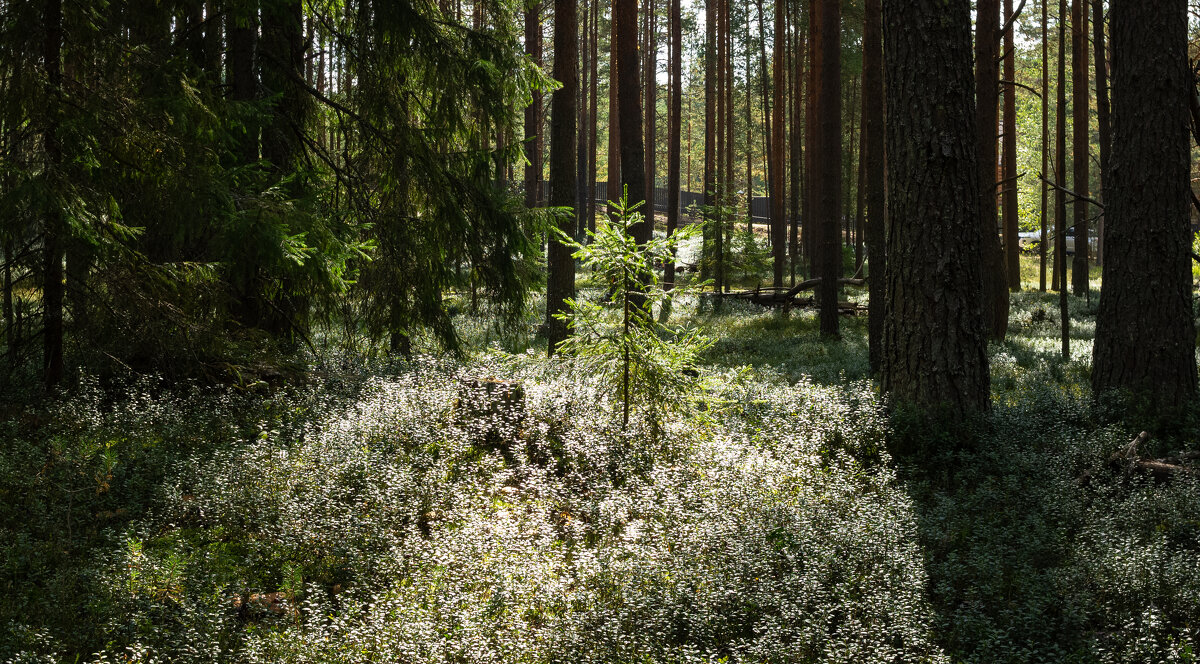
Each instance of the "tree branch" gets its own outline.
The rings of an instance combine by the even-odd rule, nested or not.
[[[1012,15],[1006,21],[1002,26],[998,33],[998,39],[1002,39],[1004,34],[1010,29],[1011,29],[1014,23],[1020,15],[1026,3],[1026,0],[1022,0]]]
[[[1032,93],[1036,98],[1041,99],[1041,94],[1036,90],[1029,86],[1019,82],[1001,79],[999,82],[1001,86],[1008,85],[1020,87]]]
[[[1038,178],[1053,188],[1062,191],[1076,199],[1084,200],[1094,205],[1102,210],[1105,208],[1104,204],[1091,197],[1079,194],[1052,181],[1044,178],[1043,174],[1039,173]]]

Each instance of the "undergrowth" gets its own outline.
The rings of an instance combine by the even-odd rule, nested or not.
[[[995,411],[987,418],[927,432],[920,454],[890,455],[895,440],[922,434],[888,418],[865,363],[865,320],[844,319],[841,341],[820,341],[812,314],[676,298],[671,321],[701,327],[718,340],[698,365],[707,386],[692,411],[670,413],[656,437],[637,423],[625,430],[608,387],[564,357],[546,360],[534,329],[500,331],[464,314],[466,337],[481,350],[463,361],[418,354],[413,361],[368,366],[330,357],[306,387],[271,391],[189,388],[143,379],[112,387],[87,381],[51,405],[5,410],[0,451],[0,661],[586,662],[1192,662],[1200,645],[1200,488],[1193,474],[1164,483],[1111,468],[1110,457],[1138,432],[1138,423],[1093,408],[1087,386],[1094,304],[1072,298],[1072,357],[1060,358],[1053,295],[1015,294],[1011,340],[991,349]],[[1184,430],[1155,444],[1196,451],[1197,434]],[[951,445],[949,430],[967,437],[971,445]]]

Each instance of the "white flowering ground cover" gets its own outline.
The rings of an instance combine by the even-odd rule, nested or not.
[[[866,366],[865,321],[847,321],[841,342],[821,342],[812,315],[730,307],[716,314],[684,300],[673,313],[707,329],[717,341],[704,357],[701,409],[672,414],[656,437],[639,422],[624,432],[609,390],[564,360],[549,361],[511,338],[460,362],[423,355],[412,362],[373,367],[327,362],[308,386],[263,393],[179,388],[142,378],[120,388],[89,382],[47,410],[13,412],[0,426],[0,661],[124,662],[1188,662],[1200,648],[1200,487],[1193,476],[1166,483],[1111,473],[1106,461],[1138,432],[1090,405],[1085,337],[1071,363],[1055,359],[1057,325],[1037,313],[1053,296],[1018,295],[1012,339],[992,352],[995,411],[987,420],[934,431],[887,417]],[[473,378],[520,382],[524,412],[498,413],[464,385]],[[1194,429],[1155,438],[1162,448],[1198,449]],[[1075,300],[1080,335],[1090,335],[1088,305]],[[917,453],[898,458],[888,453],[902,441]]]

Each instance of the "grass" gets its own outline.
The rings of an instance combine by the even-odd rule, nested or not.
[[[717,340],[703,359],[705,409],[672,417],[658,437],[637,426],[625,431],[607,388],[563,359],[547,360],[536,335],[537,309],[515,330],[497,331],[484,311],[459,317],[473,356],[461,361],[424,354],[408,364],[326,357],[307,384],[264,393],[169,386],[150,378],[103,386],[87,379],[56,403],[6,409],[0,424],[0,641],[2,661],[586,662],[1192,662],[1200,645],[1200,487],[1194,477],[1163,484],[1110,469],[1109,460],[1142,426],[1094,407],[1087,386],[1096,302],[1071,297],[1072,357],[1060,358],[1056,294],[1014,293],[1009,339],[990,348],[994,410],[990,417],[928,429],[885,414],[866,364],[866,319],[843,318],[841,340],[821,340],[812,311],[779,312],[730,302],[718,310],[689,297],[674,301],[670,322],[695,324]],[[521,413],[497,413],[463,385],[471,377],[521,382]],[[1187,429],[1154,439],[1160,447],[1199,449],[1198,434]],[[920,456],[892,457],[895,440],[919,438]]]

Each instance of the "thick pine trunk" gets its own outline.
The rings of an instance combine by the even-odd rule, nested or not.
[[[985,319],[992,337],[1001,341],[1007,333],[1009,299],[1003,254],[999,236],[995,179],[997,168],[997,152],[999,27],[999,0],[980,0],[977,4],[977,19],[975,41],[975,73],[978,170],[981,184],[978,218],[981,224],[982,240],[980,255],[983,272],[983,292]]]
[[[927,408],[979,411],[989,408],[987,338],[981,297],[982,273],[978,259],[982,230],[978,222],[981,172],[977,158],[977,128],[972,87],[969,1],[965,0],[898,0],[885,3],[883,15],[887,94],[888,220],[887,314],[883,345],[882,386],[894,405],[909,404]]]
[[[1110,11],[1112,48],[1112,155],[1107,180],[1107,248],[1094,348],[1093,387],[1097,396],[1112,390],[1126,390],[1156,408],[1176,408],[1188,404],[1197,395],[1196,334],[1191,298],[1189,203],[1190,144],[1187,96],[1192,88],[1187,56],[1187,4],[1182,0],[1113,0]]]
[[[814,248],[814,255],[817,259],[816,274],[823,280],[817,291],[820,304],[820,326],[822,336],[839,336],[837,281],[841,271],[841,244],[838,240],[839,224],[838,214],[841,190],[841,72],[840,3],[836,0],[815,0],[812,6],[813,43],[815,83],[813,91],[815,131],[811,145],[814,200],[811,206],[814,224],[818,230],[819,246]]]
[[[555,0],[554,34],[553,38],[554,56],[553,77],[562,84],[553,94],[551,100],[550,165],[550,181],[549,204],[554,207],[574,208],[575,194],[576,144],[576,126],[578,81],[577,62],[577,17],[575,0]],[[552,236],[548,243],[547,325],[550,355],[554,353],[557,344],[566,339],[569,331],[566,321],[556,318],[555,314],[567,312],[566,300],[574,296],[574,264],[571,248]],[[557,218],[557,228],[569,237],[574,233],[577,223],[574,213]]]
[[[866,166],[866,250],[869,261],[868,341],[870,364],[873,371],[879,371],[881,359],[881,345],[884,327],[887,255],[885,241],[886,207],[885,107],[883,47],[882,40],[882,0],[866,0],[863,48],[864,139]]]

